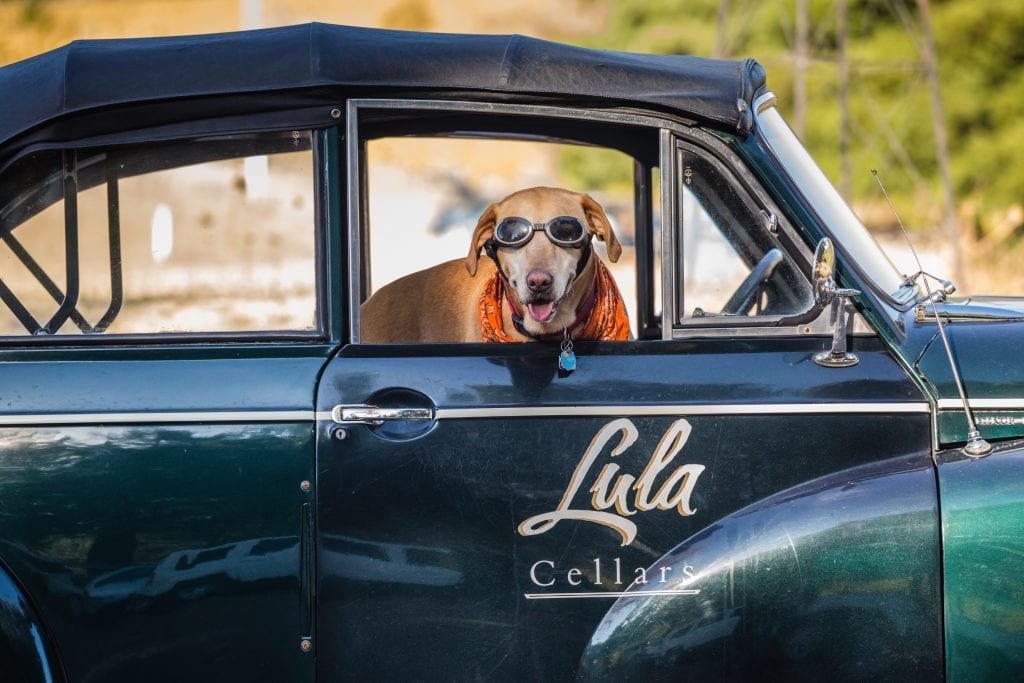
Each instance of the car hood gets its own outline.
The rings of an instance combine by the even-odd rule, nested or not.
[[[935,305],[936,311],[946,325],[947,337],[979,429],[985,438],[1004,438],[1024,436],[1024,352],[1024,298],[1002,297],[973,297],[968,299],[952,299]],[[940,444],[966,442],[968,428],[959,391],[929,303],[915,307],[906,323],[909,335],[924,341],[915,365],[938,399]]]

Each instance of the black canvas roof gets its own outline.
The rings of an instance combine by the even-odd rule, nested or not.
[[[0,159],[15,151],[3,146],[22,135],[14,148],[45,141],[66,140],[150,125],[173,123],[176,106],[181,120],[257,111],[274,111],[303,102],[339,101],[338,89],[363,95],[398,90],[493,93],[508,100],[520,97],[568,97],[577,102],[652,106],[723,129],[745,131],[750,127],[750,105],[756,91],[764,85],[764,72],[754,60],[726,61],[674,55],[646,55],[581,48],[521,36],[465,35],[397,31],[317,24],[230,33],[160,38],[79,41],[0,69]],[[151,104],[170,100],[177,102],[154,117]]]

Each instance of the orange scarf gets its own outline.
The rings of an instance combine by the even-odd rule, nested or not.
[[[623,300],[611,274],[602,262],[595,259],[595,301],[589,316],[574,329],[569,331],[571,339],[580,340],[623,341],[629,339],[629,323]],[[502,317],[502,308],[505,298],[505,285],[500,273],[496,271],[489,279],[484,288],[479,301],[479,318],[483,342],[519,342],[504,331]]]

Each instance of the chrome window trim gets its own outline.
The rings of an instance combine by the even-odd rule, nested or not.
[[[458,111],[470,113],[493,114],[515,114],[548,118],[556,118],[659,127],[671,126],[684,127],[678,120],[633,112],[609,109],[570,109],[558,106],[497,103],[466,100],[447,100],[380,98],[355,98],[349,100],[349,111],[360,108],[441,111]]]
[[[672,131],[662,128],[659,133],[659,177],[662,227],[660,231],[661,239],[661,273],[662,277],[661,298],[661,318],[662,340],[668,340],[673,338],[675,322],[678,318],[676,290],[676,267],[674,231],[665,227],[677,225],[677,212],[678,204],[672,191],[666,191],[666,187],[674,187],[674,179],[677,175],[676,167],[677,162],[675,138]]]
[[[348,256],[348,287],[349,339],[352,344],[360,343],[360,314],[362,279],[361,274],[360,227],[362,223],[361,206],[360,148],[357,116],[362,100],[348,100],[346,107],[345,136],[345,158],[347,237],[346,249]]]

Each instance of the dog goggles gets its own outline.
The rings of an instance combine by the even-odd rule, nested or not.
[[[533,223],[526,218],[518,217],[508,217],[501,220],[494,229],[493,238],[500,246],[517,248],[523,246],[531,240],[535,232],[544,231],[552,243],[561,246],[573,248],[581,248],[588,240],[589,234],[577,218],[570,216],[558,216],[545,223]]]

